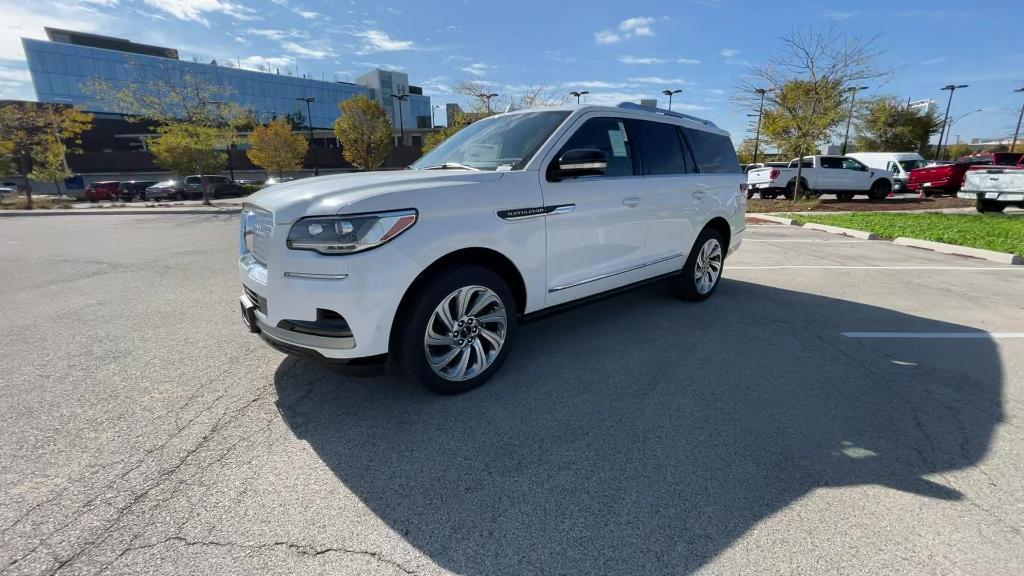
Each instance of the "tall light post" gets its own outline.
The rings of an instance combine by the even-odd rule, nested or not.
[[[441,106],[439,105],[433,105],[431,109],[431,128],[433,128],[436,124],[435,117],[435,113],[437,110],[441,108]]]
[[[753,91],[760,95],[760,103],[757,117],[758,117],[755,141],[755,148],[753,158],[753,163],[757,164],[760,130],[763,113],[764,100],[767,90],[762,88],[758,88]]]
[[[683,92],[681,89],[671,90],[666,89],[661,92],[664,95],[668,96],[669,100],[669,110],[672,111],[672,105],[673,95]]]
[[[948,148],[948,140],[951,133],[952,127],[958,122],[968,116],[972,114],[985,111],[982,109],[977,109],[961,115],[956,118],[951,120],[946,128],[945,133],[945,141],[944,148]]]
[[[319,176],[318,158],[315,149],[316,149],[312,124],[311,111],[311,103],[316,102],[316,97],[299,97],[295,99],[306,103],[307,113],[306,123],[308,128],[311,151],[313,157],[314,167],[314,175]]]
[[[499,95],[496,93],[480,93],[475,96],[486,102],[486,109],[488,113],[492,113],[491,104],[491,99]]]
[[[402,108],[402,102],[409,100],[409,95],[407,94],[395,95],[397,94],[390,94],[391,98],[393,98],[397,100],[398,109],[399,113],[399,120],[401,140],[401,145],[405,145],[404,132],[404,124]]]
[[[1021,126],[1021,120],[1024,119],[1024,103],[1022,103],[1021,110],[1019,114],[1018,121],[1010,149],[1011,153],[1015,151],[1015,147],[1017,142]],[[1015,93],[1024,93],[1024,87],[1014,90]]]
[[[585,95],[589,94],[589,91],[572,91],[568,94],[575,97],[577,101],[577,105],[581,104],[580,103],[580,98],[584,95]]]
[[[951,103],[953,95],[956,89],[965,88],[969,85],[956,85],[950,84],[941,88],[941,90],[949,90],[949,96],[946,110],[945,111],[942,127],[934,159],[938,160],[940,157],[942,147],[943,139],[945,135],[946,123],[948,120]]]
[[[865,86],[861,86],[857,87],[849,87],[845,90],[850,93],[850,105],[848,119],[845,132],[841,155],[845,155],[847,150],[848,140],[850,128],[852,121],[852,117],[854,110],[855,96],[858,91],[869,89]]]
[[[236,145],[233,141],[227,144],[228,167],[231,181],[234,182],[233,160],[232,155],[232,151],[236,149]],[[218,101],[206,101],[205,105],[217,105],[218,108],[229,104],[229,101],[220,100]],[[222,120],[220,112],[218,112],[218,124],[222,124]]]

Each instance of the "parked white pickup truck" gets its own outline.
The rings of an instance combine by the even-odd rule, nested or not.
[[[865,194],[872,199],[884,199],[893,189],[893,172],[869,167],[856,159],[844,156],[810,156],[804,158],[800,176],[802,180],[801,187],[807,194],[819,195],[824,194],[835,194],[839,200],[850,200],[857,194]],[[760,193],[762,198],[771,199],[781,195],[788,199],[793,199],[795,192],[799,158],[791,161],[788,168],[760,168],[748,172],[748,188]]]
[[[1022,157],[1016,166],[977,166],[970,169],[966,172],[963,185],[956,196],[976,201],[976,208],[978,212],[1002,212],[1007,205],[1015,205],[1024,209],[1024,157]]]

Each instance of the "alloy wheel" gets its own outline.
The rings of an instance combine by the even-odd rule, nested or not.
[[[721,273],[722,267],[722,247],[718,240],[714,238],[710,238],[703,245],[699,251],[694,269],[695,282],[696,288],[701,295],[708,294],[715,286]]]
[[[502,301],[494,291],[484,286],[473,285],[464,287],[452,292],[442,300],[431,315],[424,334],[424,348],[428,362],[434,372],[445,380],[462,381],[474,378],[486,370],[497,358],[505,341],[508,324],[507,312]]]

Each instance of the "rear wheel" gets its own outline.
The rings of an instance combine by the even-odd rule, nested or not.
[[[1000,213],[1004,211],[1006,204],[989,200],[981,199],[976,200],[976,210],[980,213]]]
[[[891,191],[891,184],[885,180],[879,180],[873,183],[868,194],[869,198],[873,200],[878,200],[885,199]]]
[[[507,283],[491,270],[477,266],[464,265],[448,268],[438,273],[431,281],[424,283],[410,299],[399,320],[396,360],[409,376],[436,393],[449,395],[466,392],[481,385],[496,372],[507,355],[515,329],[517,306]]]
[[[724,241],[720,233],[712,228],[705,228],[698,237],[684,266],[681,275],[672,279],[672,290],[676,297],[686,300],[697,302],[705,300],[713,294],[720,280],[724,265],[725,253]]]

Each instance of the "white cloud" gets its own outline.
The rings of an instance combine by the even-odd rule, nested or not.
[[[704,6],[714,8],[718,8],[721,4],[721,0],[690,0],[691,4]]]
[[[689,82],[679,78],[666,78],[655,76],[647,76],[643,77],[632,77],[628,78],[629,81],[641,84],[667,84],[678,85],[689,84]]]
[[[932,65],[946,62],[949,59],[946,57],[938,57],[923,61],[919,64],[924,65]]]
[[[687,58],[678,58],[675,63],[684,64],[700,64],[701,62],[700,60]]]
[[[0,98],[11,99],[33,99],[33,90],[31,86],[31,78],[27,69],[0,66]]]
[[[631,33],[638,36],[653,36],[654,32],[649,26],[655,22],[655,19],[650,17],[632,17],[620,22],[619,29],[627,33]]]
[[[106,7],[114,7],[119,5],[119,0],[78,0],[82,3]]]
[[[643,65],[656,64],[662,64],[669,61],[665,59],[652,57],[638,57],[627,55],[622,55],[618,57],[618,61],[624,64],[634,65],[639,64]]]
[[[320,13],[313,11],[308,11],[296,9],[295,12],[296,14],[305,19],[313,19],[322,18],[322,15]]]
[[[737,49],[725,48],[720,51],[720,55],[726,58],[733,58],[741,53],[741,51]]]
[[[620,35],[608,30],[594,32],[595,41],[600,44],[612,44],[620,42],[623,38]]]
[[[596,80],[583,81],[567,82],[562,85],[566,88],[570,88],[574,89],[578,88],[589,89],[614,89],[631,88],[636,87],[636,84],[631,82],[615,82]]]
[[[87,32],[96,32],[109,26],[108,18],[95,13],[88,8],[77,5],[59,5],[46,2],[25,2],[17,0],[0,0],[0,11],[5,17],[0,27],[0,59],[23,61],[25,57],[20,38],[46,39],[44,26],[76,30]]]
[[[382,31],[370,29],[364,32],[357,32],[354,35],[364,40],[364,45],[359,53],[363,54],[375,52],[385,52],[392,51],[411,50],[415,48],[414,42],[409,40],[401,40],[393,38],[388,34]]]
[[[287,56],[272,56],[268,57],[260,56],[248,56],[239,60],[240,68],[251,70],[270,72],[276,72],[281,69],[289,69],[295,66],[295,60]]]
[[[263,19],[256,11],[243,5],[226,0],[144,0],[145,4],[167,13],[181,20],[198,22],[208,27],[210,22],[206,19],[206,14],[219,13],[241,20],[258,20]]]
[[[316,59],[323,59],[332,57],[336,54],[329,48],[319,48],[307,46],[291,41],[281,42],[281,48],[290,53],[303,58]]]
[[[709,89],[706,91],[712,94],[721,95],[725,94],[725,91],[720,89]]]
[[[460,70],[474,75],[479,77],[484,75],[494,67],[481,62],[477,62],[464,67],[461,67]]]
[[[827,19],[834,21],[840,21],[848,19],[854,17],[858,15],[858,11],[825,11],[822,16]]]

